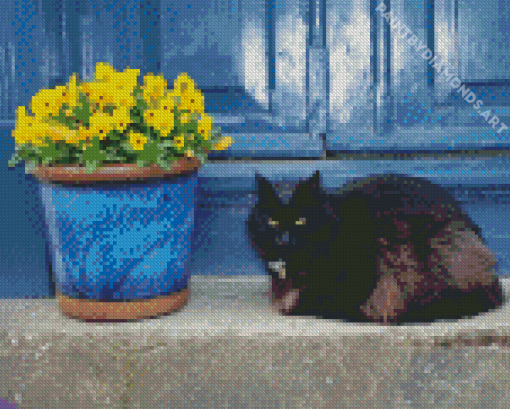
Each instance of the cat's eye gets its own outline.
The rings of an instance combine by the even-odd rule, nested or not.
[[[278,224],[278,221],[273,220],[270,218],[269,217],[268,224],[274,227],[278,226],[279,222]]]
[[[295,221],[295,224],[298,225],[305,225],[306,223],[306,218],[299,218],[299,220]]]

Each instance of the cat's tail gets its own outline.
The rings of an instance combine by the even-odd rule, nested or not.
[[[463,290],[456,288],[449,288],[444,290],[431,301],[422,306],[419,302],[409,305],[408,311],[397,318],[396,324],[431,322],[438,320],[454,320],[474,318],[479,315],[493,311],[502,306],[507,301],[497,276],[489,286],[482,286],[473,290]]]

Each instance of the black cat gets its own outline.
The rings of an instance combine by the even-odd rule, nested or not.
[[[288,204],[282,203],[272,186],[266,179],[257,174],[258,200],[247,219],[247,234],[265,262],[267,271],[272,275],[273,304],[285,315],[312,315],[325,318],[388,323],[429,322],[439,319],[455,320],[488,311],[503,304],[503,293],[498,278],[494,275],[495,257],[484,243],[480,229],[461,209],[459,203],[443,188],[425,179],[394,175],[380,175],[351,182],[339,194],[328,194],[320,188],[320,176],[318,170],[311,178],[299,184]]]

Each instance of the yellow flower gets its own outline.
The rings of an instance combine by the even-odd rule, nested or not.
[[[107,112],[101,108],[94,110],[92,115],[89,120],[91,126],[80,125],[79,132],[83,134],[84,138],[93,136],[94,135],[100,135],[102,140],[111,130],[117,130],[122,133],[131,123],[130,110],[131,108],[124,106],[114,107],[112,114]]]
[[[195,85],[194,80],[190,78],[187,74],[188,73],[181,73],[179,75],[174,82],[174,88],[178,94],[182,94],[188,92],[194,92],[195,90]]]
[[[79,104],[79,98],[80,88],[77,84],[77,75],[71,76],[68,84],[65,88],[65,92],[63,96],[63,100],[71,109],[77,107]]]
[[[32,98],[30,104],[30,109],[36,116],[40,118],[47,117],[51,114],[56,117],[59,113],[60,108],[65,98],[66,90],[66,86],[59,86],[54,89],[43,89],[38,91]]]
[[[189,123],[191,118],[190,119],[190,114],[184,113],[179,116],[179,120],[181,124],[185,124]]]
[[[227,136],[228,137],[223,137],[215,144],[213,144],[213,149],[216,150],[226,150],[232,143],[233,142],[231,137]]]
[[[122,83],[128,87],[134,88],[137,84],[137,78],[140,73],[140,69],[131,69],[128,67],[122,72],[117,71],[108,63],[97,63],[94,78],[99,82],[112,82],[110,83],[118,82]]]
[[[184,146],[184,135],[180,134],[180,135],[174,137],[174,147],[179,148],[185,147]]]
[[[82,92],[85,93],[89,101],[93,104],[98,103],[103,106],[106,104],[113,104],[114,102],[115,84],[111,83],[101,82],[96,82],[87,82],[83,83],[80,87]]]
[[[78,130],[75,130],[65,129],[64,134],[65,143],[78,145],[80,140],[80,134]]]
[[[137,103],[133,95],[134,89],[138,86],[137,82],[137,78],[141,70],[128,69],[121,73],[115,73],[111,82],[115,84],[114,91],[114,104],[118,106],[121,105],[132,107]]]
[[[210,152],[209,145],[202,142],[211,140],[213,132],[213,118],[204,112],[204,98],[194,81],[185,73],[181,73],[175,80],[173,89],[167,90],[167,82],[162,75],[147,74],[143,79],[143,87],[136,83],[141,70],[127,68],[123,71],[117,71],[108,63],[97,63],[93,81],[78,83],[77,73],[71,76],[67,85],[48,90],[40,90],[32,99],[30,104],[31,114],[28,107],[18,107],[16,114],[16,125],[13,136],[17,145],[47,146],[62,141],[68,144],[75,145],[84,150],[91,146],[94,139],[104,140],[114,131],[122,133],[127,132],[132,124],[131,109],[143,100],[147,105],[141,103],[140,109],[145,108],[142,113],[142,130],[149,126],[158,131],[162,137],[166,137],[178,152],[174,151],[175,156],[185,155],[192,157],[202,152],[206,153]],[[59,115],[63,105],[67,107],[64,113],[70,118],[75,108],[80,106],[83,93],[87,98],[91,116],[83,123],[75,118],[76,124],[70,128],[54,119]],[[127,140],[133,151],[139,152],[151,146],[150,137],[140,132],[130,131]],[[227,149],[233,142],[231,137],[223,137],[219,141],[215,139],[211,149],[222,150]],[[176,125],[193,124],[192,129],[197,122],[196,130],[181,131]],[[190,127],[183,125],[183,130]]]
[[[133,149],[136,150],[143,150],[143,146],[147,143],[147,138],[141,133],[135,132],[131,131],[133,132],[130,132],[130,138],[129,142]]]
[[[82,92],[84,92],[92,103],[98,103],[102,107],[108,104],[118,106],[122,106],[133,107],[136,103],[135,97],[133,95],[133,91],[132,89],[113,82],[108,83],[104,82],[89,82],[81,85]]]
[[[175,106],[177,106],[179,103],[181,98],[179,93],[175,90],[170,90],[165,94],[165,98],[171,98]]]
[[[116,81],[127,88],[131,90],[138,86],[137,80],[140,73],[140,69],[131,69],[128,67],[122,72],[116,73],[114,77],[114,81]]]
[[[16,115],[17,116],[16,121],[15,129],[13,132],[13,136],[17,145],[30,143],[36,146],[47,146],[45,139],[49,132],[49,125],[40,118],[33,116],[26,115],[26,111],[24,106],[19,106]]]
[[[204,98],[200,91],[196,89],[194,81],[185,73],[181,73],[174,82],[174,90],[172,94],[179,97],[178,110],[190,113],[204,113]]]
[[[209,140],[211,135],[211,131],[213,126],[212,123],[212,117],[204,113],[205,114],[202,114],[198,122],[198,132],[202,137],[205,140]]]
[[[198,90],[193,92],[188,92],[180,94],[180,102],[178,106],[179,110],[190,113],[198,113],[200,114],[204,112],[204,98]]]
[[[93,115],[89,119],[90,124],[87,126],[80,127],[79,132],[79,136],[80,140],[87,140],[94,136],[99,136],[100,140],[104,140],[110,131],[116,127],[112,121],[112,117],[110,114],[98,111]]]
[[[137,85],[137,80],[140,70],[127,69],[123,72],[116,72],[110,65],[99,63],[96,68],[95,80],[81,84],[80,90],[85,93],[91,102],[98,103],[103,106],[107,104],[113,104],[117,106],[123,105],[124,106],[132,107],[137,103],[133,94],[134,89]]]
[[[111,118],[111,123],[112,127],[120,132],[122,132],[128,127],[131,122],[131,118],[130,113],[131,108],[127,106],[117,106],[113,111]]]
[[[144,101],[148,104],[154,103],[156,100],[164,95],[167,88],[167,81],[161,76],[154,76],[151,74],[147,74],[149,75],[144,76],[143,97]]]
[[[79,137],[80,135],[78,130],[70,130],[67,126],[63,125],[56,125],[54,126],[49,126],[48,132],[48,136],[50,137],[53,142],[64,141],[69,144],[75,144],[77,145],[80,139]]]
[[[148,109],[144,111],[144,121],[148,124],[152,126],[156,129],[160,131],[162,136],[167,136],[174,128],[174,111],[175,109],[174,104],[174,100],[170,96],[166,95],[158,102],[158,105],[156,109]]]
[[[113,92],[113,104],[118,107],[119,106],[134,107],[136,104],[136,100],[133,94],[133,89],[128,87],[123,89],[120,85],[117,84],[115,89]]]
[[[115,72],[114,68],[108,63],[104,63],[100,62],[96,64],[95,77],[98,80],[110,81],[113,78],[111,78]]]

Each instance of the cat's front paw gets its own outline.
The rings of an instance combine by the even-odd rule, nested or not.
[[[276,311],[284,315],[289,315],[296,307],[298,303],[299,297],[299,290],[294,289],[287,292],[280,298],[273,298],[273,306]]]

